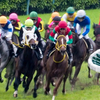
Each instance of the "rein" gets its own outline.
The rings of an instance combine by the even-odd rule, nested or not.
[[[60,49],[63,45],[66,49],[66,45],[64,44],[59,45],[58,42],[58,41],[57,42],[55,46],[56,50],[60,51]],[[64,60],[66,56],[66,54],[64,54],[63,59],[59,61],[56,61],[54,58],[56,57],[53,56],[53,61],[56,63],[61,63],[63,60],[64,62]],[[57,38],[57,40],[59,39],[58,38],[63,37],[61,36],[66,37],[63,35],[59,35]]]
[[[27,42],[27,37],[25,37],[25,41],[24,45],[30,47],[28,48],[32,48],[30,46],[30,44],[32,44]],[[14,42],[12,42],[14,45],[20,48],[25,48],[21,46],[20,47],[19,43],[17,44]],[[36,40],[35,42],[37,42]]]

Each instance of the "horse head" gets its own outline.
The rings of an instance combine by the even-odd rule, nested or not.
[[[100,25],[96,24],[93,25],[94,33],[95,38],[96,36],[95,43],[100,46]]]
[[[25,31],[23,39],[24,41],[23,40],[24,44],[25,45],[31,48],[31,49],[35,49],[37,44],[38,44],[37,37],[37,35],[32,33],[31,31]]]
[[[72,32],[73,38],[73,44],[76,44],[79,39],[79,37],[77,33],[76,33],[74,28],[70,28]]]
[[[66,51],[66,37],[63,35],[59,35],[57,38],[56,49],[60,52],[61,52],[62,55],[64,55]]]

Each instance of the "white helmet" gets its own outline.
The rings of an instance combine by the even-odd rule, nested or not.
[[[77,13],[77,17],[81,18],[85,16],[86,16],[86,12],[83,10],[79,10]]]

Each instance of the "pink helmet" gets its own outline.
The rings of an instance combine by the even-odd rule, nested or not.
[[[9,16],[9,20],[17,20],[18,19],[18,15],[15,13],[11,13]]]

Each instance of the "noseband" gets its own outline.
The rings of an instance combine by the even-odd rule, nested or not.
[[[64,44],[59,45],[58,40],[60,37],[64,37],[65,39],[65,36],[63,35],[59,35],[57,38],[57,42],[55,46],[55,47],[59,52],[60,50],[60,49],[63,45],[66,49],[66,45]],[[60,63],[64,61],[66,56],[66,55],[65,53],[62,59],[63,60],[57,61],[54,59],[54,55],[53,57],[53,61],[56,63]]]
[[[55,47],[59,52],[60,50],[60,49],[63,45],[66,49],[66,45],[64,44],[59,45],[58,40],[55,46]],[[65,36],[64,35],[60,35],[57,37],[57,41],[60,37],[64,37],[65,39]]]

